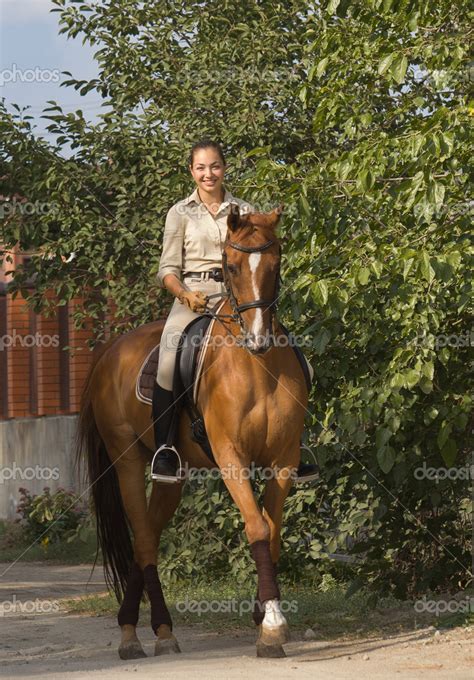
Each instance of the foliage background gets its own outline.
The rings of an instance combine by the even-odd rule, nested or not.
[[[2,223],[2,243],[40,253],[15,275],[14,289],[24,291],[27,278],[34,275],[36,287],[28,293],[37,310],[48,304],[43,292],[54,287],[63,302],[82,294],[85,306],[75,309],[76,320],[93,317],[99,340],[106,331],[101,313],[112,300],[119,332],[157,317],[170,303],[155,283],[164,218],[169,207],[192,189],[186,163],[190,145],[204,134],[221,140],[228,157],[228,188],[266,211],[281,201],[287,206],[281,230],[285,245],[280,316],[295,332],[311,335],[313,347],[308,354],[316,371],[307,433],[323,472],[318,487],[294,492],[287,503],[282,572],[297,577],[335,568],[324,556],[349,549],[365,557],[350,566],[354,587],[361,583],[402,596],[431,588],[463,588],[469,583],[470,465],[472,342],[468,175],[470,156],[468,43],[473,31],[468,5],[460,0],[332,0],[323,2],[232,0],[141,2],[137,0],[54,0],[61,32],[95,45],[100,76],[88,82],[66,72],[63,84],[86,94],[92,90],[113,108],[92,126],[80,110],[66,115],[55,101],[44,113],[58,142],[52,146],[36,136],[33,118],[3,100],[0,106],[0,191],[5,195],[20,194],[49,207],[39,215],[10,214]],[[175,521],[187,527],[176,546],[170,536],[165,548],[169,559],[196,564],[206,523],[219,545],[226,544],[237,575],[244,561],[239,519],[223,490],[200,487],[184,502]],[[421,466],[454,469],[453,478],[417,478]],[[210,538],[205,553],[218,569],[220,559]],[[195,518],[196,501],[204,521]]]

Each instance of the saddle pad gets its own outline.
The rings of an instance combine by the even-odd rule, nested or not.
[[[153,387],[156,380],[160,344],[158,343],[150,352],[145,359],[139,371],[136,383],[136,396],[139,401],[151,405],[152,401]]]

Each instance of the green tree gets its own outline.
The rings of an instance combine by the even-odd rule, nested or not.
[[[26,277],[34,275],[37,287],[30,294],[33,305],[45,305],[44,290],[53,286],[63,301],[81,293],[86,301],[77,314],[95,317],[98,336],[102,330],[101,314],[108,300],[114,301],[118,330],[152,320],[167,302],[154,283],[165,211],[191,188],[186,164],[190,144],[205,134],[221,140],[229,158],[229,187],[265,211],[281,201],[287,206],[281,229],[285,247],[280,315],[297,331],[312,337],[311,355],[316,374],[309,418],[309,440],[315,447],[324,473],[319,492],[337,525],[329,540],[316,513],[306,515],[304,536],[318,536],[293,554],[313,560],[351,545],[367,558],[353,570],[377,590],[389,588],[401,595],[428,588],[464,586],[469,580],[469,433],[472,428],[469,349],[472,341],[470,214],[467,187],[470,153],[467,48],[472,31],[467,3],[442,0],[333,0],[321,2],[234,0],[200,2],[117,0],[54,0],[62,33],[97,46],[98,78],[88,82],[67,74],[63,85],[104,97],[104,112],[99,123],[91,126],[81,111],[66,115],[55,101],[45,113],[58,142],[54,147],[37,138],[28,113],[1,107],[1,156],[2,194],[17,192],[52,207],[45,215],[10,215],[3,225],[2,243],[44,252],[16,274],[14,287],[23,290]],[[432,479],[419,469],[454,467],[456,474]],[[309,504],[293,499],[288,504],[297,512]]]

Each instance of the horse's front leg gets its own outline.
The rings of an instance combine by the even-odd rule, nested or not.
[[[251,553],[256,563],[258,582],[258,596],[264,608],[264,626],[262,622],[257,647],[257,656],[276,657],[282,657],[286,656],[281,644],[288,640],[288,631],[286,621],[279,610],[279,592],[271,554],[270,543],[271,531],[269,523],[264,517],[256,501],[247,473],[247,469],[244,465],[235,462],[237,457],[226,468],[232,470],[232,474],[224,475],[224,481],[233,499],[241,512],[245,525],[245,530],[250,546]]]
[[[290,640],[289,628],[286,620],[280,609],[280,593],[279,588],[277,598],[265,602],[259,587],[257,591],[256,605],[253,616],[255,622],[259,627],[259,634],[257,642],[257,656],[275,656],[279,645]],[[292,475],[296,468],[287,467],[276,472],[274,477],[267,481],[263,502],[264,508],[264,516],[270,528],[270,556],[274,577],[277,578],[277,565],[280,553],[280,536],[284,503],[292,484]]]

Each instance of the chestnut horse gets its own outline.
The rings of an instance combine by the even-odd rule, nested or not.
[[[280,340],[284,335],[274,313],[277,301],[281,247],[275,232],[282,206],[270,212],[241,215],[233,206],[228,218],[223,254],[223,270],[228,295],[212,329],[212,338],[219,336],[245,337],[245,343],[211,342],[206,354],[197,399],[217,466],[227,471],[223,477],[229,493],[241,512],[252,556],[255,561],[258,583],[253,619],[258,626],[257,656],[285,657],[282,645],[288,638],[288,626],[279,606],[280,595],[276,577],[283,507],[300,459],[300,443],[308,394],[303,372],[292,346]],[[78,435],[78,455],[85,451],[106,581],[121,604],[117,618],[121,629],[120,658],[129,659],[146,656],[136,634],[140,601],[146,593],[151,603],[151,625],[156,637],[155,654],[180,652],[157,572],[157,556],[161,534],[179,505],[183,482],[173,485],[152,483],[151,495],[147,504],[145,470],[153,455],[154,443],[149,407],[136,398],[135,385],[139,369],[151,349],[159,343],[164,323],[163,319],[142,326],[106,343],[99,351],[91,367],[82,399]],[[183,408],[179,419],[177,446],[185,465],[197,468],[210,468],[214,465],[191,437],[189,416]],[[247,471],[255,465],[273,470],[265,486],[262,510],[256,502]]]

